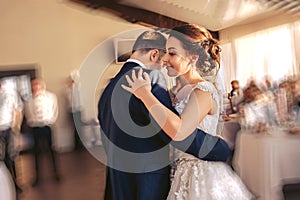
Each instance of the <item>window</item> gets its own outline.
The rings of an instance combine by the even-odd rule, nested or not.
[[[296,46],[295,37],[295,27],[300,27],[298,22],[298,26],[289,24],[284,25],[261,31],[236,39],[229,43],[222,46],[222,66],[225,68],[224,73],[225,80],[228,84],[233,79],[238,79],[243,87],[250,78],[254,78],[257,82],[263,81],[266,76],[270,77],[273,81],[278,82],[290,75],[294,75],[298,74],[295,44]]]

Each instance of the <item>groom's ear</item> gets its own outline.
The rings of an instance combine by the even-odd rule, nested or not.
[[[159,53],[158,49],[154,49],[150,51],[150,61],[153,62],[157,62],[157,61],[159,58]]]

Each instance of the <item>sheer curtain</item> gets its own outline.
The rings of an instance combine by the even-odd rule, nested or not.
[[[233,40],[229,43],[222,45],[222,57],[221,62],[224,69],[223,74],[224,78],[227,83],[227,90],[229,90],[230,82],[231,80],[236,79],[240,81],[240,85],[242,86],[246,85],[249,79],[254,79],[258,82],[262,82],[267,75],[269,77],[274,81],[278,82],[287,77],[287,76],[299,74],[299,62],[300,56],[299,54],[300,46],[298,46],[300,38],[300,22],[298,23],[288,24],[256,32]]]
[[[296,65],[295,72],[298,76],[300,73],[300,21],[298,21],[292,24],[294,32],[293,38],[292,38],[295,50],[296,61]]]

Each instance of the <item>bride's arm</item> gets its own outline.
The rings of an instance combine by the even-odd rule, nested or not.
[[[151,88],[150,81],[149,77],[147,73],[143,73],[140,69],[137,78],[134,71],[133,71],[131,80],[128,76],[127,78],[128,83],[132,87],[129,87],[122,85],[124,89],[134,94],[137,98],[141,99],[155,120],[168,136],[172,138],[173,140],[178,141],[184,140],[187,137],[196,129],[198,125],[203,119],[211,110],[213,105],[213,101],[211,96],[209,92],[205,92],[201,90],[196,89],[192,93],[188,102],[184,110],[179,117],[159,102],[156,98],[151,92]]]

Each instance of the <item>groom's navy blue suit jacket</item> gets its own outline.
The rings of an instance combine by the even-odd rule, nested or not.
[[[133,95],[121,88],[121,84],[128,85],[125,77],[125,73],[131,77],[131,69],[139,70],[140,66],[134,62],[126,62],[120,71],[110,82],[103,92],[98,104],[98,117],[100,124],[103,143],[107,156],[106,180],[105,199],[118,200],[147,200],[166,199],[170,187],[169,176],[169,145],[170,141],[176,147],[195,156],[205,160],[220,161],[226,161],[229,157],[231,153],[226,143],[218,138],[209,135],[197,129],[185,141],[173,143],[170,138],[166,135],[151,117],[148,111],[142,102]],[[153,94],[160,102],[173,111],[176,112],[172,106],[170,98],[166,87],[166,83],[163,75],[160,71],[144,69],[150,76]]]

